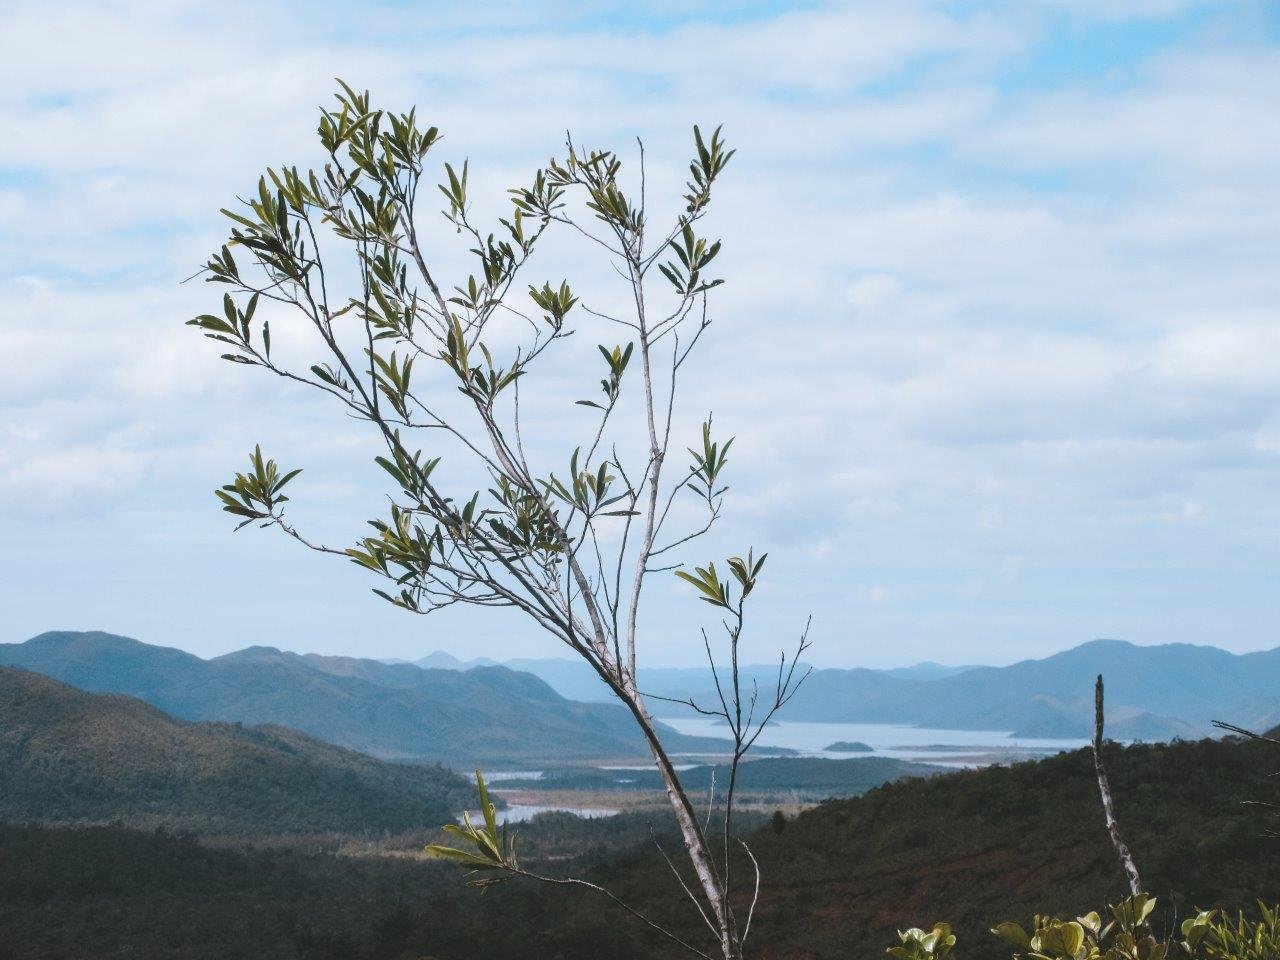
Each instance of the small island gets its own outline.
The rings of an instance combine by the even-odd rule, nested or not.
[[[838,741],[828,745],[823,749],[827,752],[856,753],[874,752],[874,748],[865,743],[858,741]]]

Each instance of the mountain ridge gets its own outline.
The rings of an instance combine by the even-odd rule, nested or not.
[[[602,700],[603,685],[585,664],[563,659],[518,659],[499,664],[464,660],[439,652],[422,659],[440,666],[291,652],[257,645],[207,660],[180,651],[103,633],[50,632],[20,644],[0,644],[0,662],[37,669],[86,689],[133,694],[181,718],[284,723],[335,743],[394,759],[435,759],[457,764],[544,760],[546,744],[554,744],[566,761],[642,754],[642,748],[623,707]],[[1243,654],[1187,643],[1140,646],[1121,640],[1099,639],[1038,659],[1027,659],[1002,667],[942,668],[943,674],[930,676],[936,664],[887,671],[856,667],[814,669],[781,721],[911,724],[922,727],[1001,732],[1032,739],[1085,739],[1092,735],[1094,681],[1099,672],[1107,677],[1108,735],[1133,741],[1214,736],[1213,719],[1262,730],[1280,722],[1280,649]],[[692,712],[671,700],[715,701],[714,687],[705,668],[641,668],[641,687],[662,699],[662,713],[678,718]],[[724,741],[692,740],[664,730],[673,752],[724,749]],[[744,667],[744,682],[769,688],[777,667]],[[352,729],[352,711],[360,715],[360,729]]]
[[[1004,666],[946,667],[928,662],[885,670],[862,667],[815,669],[787,709],[783,721],[903,723],[934,728],[1003,731],[1022,738],[1085,739],[1093,734],[1093,683],[1100,672],[1107,678],[1108,734],[1121,739],[1162,740],[1216,735],[1211,722],[1219,719],[1255,727],[1274,725],[1280,718],[1280,648],[1237,655],[1213,646],[1178,643],[1140,646],[1124,640],[1098,638],[1040,659],[1026,659]],[[658,696],[715,703],[714,685],[706,668],[641,668],[641,687]],[[572,690],[579,699],[588,699],[601,684],[571,660],[524,660],[507,662],[539,675],[562,694]],[[770,684],[777,667],[744,667],[746,681]],[[669,716],[689,715],[688,707],[666,706]]]
[[[444,768],[389,763],[314,739],[284,726],[183,721],[139,699],[120,694],[90,693],[42,674],[14,667],[0,667],[0,821],[105,822],[118,820],[139,826],[161,826],[226,835],[383,831],[431,828],[453,820],[472,798],[472,784]]]
[[[332,743],[388,759],[441,761],[467,770],[475,765],[566,759],[579,760],[642,756],[645,749],[631,717],[622,706],[568,701],[538,678],[496,666],[469,671],[430,670],[357,658],[332,658],[256,646],[206,660],[184,652],[102,632],[49,632],[18,644],[0,644],[0,664],[31,669],[92,692],[129,694],[181,719],[285,725]],[[727,740],[683,736],[664,727],[664,736],[673,750],[718,752],[728,748]]]

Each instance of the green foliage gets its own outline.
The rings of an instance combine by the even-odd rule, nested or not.
[[[634,343],[628,343],[626,347],[616,346],[611,350],[602,345],[597,345],[608,367],[608,376],[600,381],[602,390],[607,403],[603,405],[595,401],[585,400],[576,401],[580,405],[603,410],[610,408],[616,403],[619,397],[622,377],[633,353]]]
[[[567,207],[568,193],[580,194],[588,211],[608,228],[599,243],[624,260],[637,290],[658,254],[669,248],[674,259],[659,268],[675,285],[678,304],[665,320],[632,323],[647,348],[682,325],[694,301],[721,282],[704,278],[721,245],[694,232],[710,201],[712,187],[732,156],[717,129],[708,141],[697,126],[684,210],[656,253],[643,254],[645,214],[621,184],[622,161],[614,152],[568,146],[567,156],[535,172],[530,185],[509,188],[510,212],[489,232],[472,222],[469,162],[443,164],[444,219],[469,242],[474,271],[452,286],[437,282],[421,243],[418,203],[439,130],[421,125],[415,113],[374,109],[369,95],[340,81],[335,106],[322,110],[317,133],[327,160],[319,169],[268,168],[240,211],[222,210],[231,225],[228,241],[205,263],[205,280],[227,286],[220,315],[201,314],[188,323],[231,351],[222,357],[319,388],[379,432],[388,450],[376,460],[400,487],[387,518],[371,521],[377,533],[345,549],[325,548],[392,582],[374,592],[397,607],[421,614],[460,602],[484,606],[516,606],[553,630],[571,630],[569,610],[547,610],[547,592],[584,543],[599,544],[595,525],[600,518],[634,518],[637,495],[619,462],[593,456],[601,441],[637,343],[599,348],[608,369],[600,383],[603,399],[577,401],[602,413],[582,465],[575,451],[568,478],[535,474],[527,467],[512,412],[497,409],[548,348],[571,333],[564,325],[578,301],[566,280],[527,285],[528,296],[542,317],[526,316],[512,301],[513,284],[544,233],[556,224],[582,229]],[[244,520],[276,524],[306,544],[284,521],[282,488],[298,471],[279,476],[255,449],[253,469],[216,492],[225,510]],[[452,496],[438,487],[440,457],[409,445],[418,427],[457,437],[493,479],[492,487]],[[258,308],[264,299],[314,331],[322,357],[299,369],[272,355],[269,322]],[[460,426],[440,418],[420,367],[439,361],[482,419],[479,425]],[[532,334],[503,359],[486,339],[487,327],[500,309],[528,319]],[[714,517],[724,488],[717,483],[729,444],[717,449],[704,432],[704,451],[695,472]],[[359,290],[343,295],[334,263],[342,257],[355,264]],[[618,602],[600,595],[593,599],[599,607]]]
[[[1258,920],[1250,919],[1242,910],[1233,917],[1220,910],[1204,911],[1182,923],[1181,932],[1188,949],[1210,960],[1274,960],[1280,956],[1280,907],[1272,907],[1261,901],[1257,904]]]
[[[547,283],[540,289],[530,286],[529,294],[534,303],[545,312],[544,319],[548,326],[558,330],[562,325],[569,312],[578,301],[572,294],[566,280],[562,282],[557,290]]]
[[[439,280],[447,266],[432,261],[438,244],[423,242],[419,202],[437,130],[420,128],[415,113],[373,109],[369,95],[340,82],[335,107],[322,111],[318,136],[328,158],[321,169],[269,168],[240,212],[223,210],[231,224],[229,240],[204,266],[205,280],[229,286],[222,317],[203,314],[190,322],[206,336],[233,349],[223,357],[317,389],[337,400],[387,448],[377,462],[398,484],[386,517],[370,521],[375,533],[344,549],[315,544],[285,522],[278,481],[255,452],[255,475],[240,475],[219,493],[225,510],[279,529],[314,551],[345,557],[385,582],[374,593],[401,609],[422,615],[457,604],[512,608],[585,659],[629,708],[668,779],[668,794],[697,874],[698,897],[715,917],[725,957],[741,956],[728,888],[732,884],[726,849],[723,878],[707,867],[711,856],[636,686],[637,628],[646,576],[662,568],[649,561],[706,533],[719,516],[725,487],[720,480],[730,443],[713,444],[708,421],[692,470],[665,474],[680,369],[709,323],[706,295],[723,281],[706,276],[722,245],[698,232],[714,184],[732,157],[717,128],[708,141],[697,126],[684,209],[648,243],[643,143],[635,185],[624,184],[619,155],[566,142],[566,155],[535,172],[531,186],[509,188],[510,214],[488,229],[472,220],[468,164],[444,163],[442,215],[469,246],[472,272],[452,282]],[[512,290],[541,238],[552,226],[569,228],[608,253],[608,263],[628,287],[625,319],[584,308],[587,315],[634,330],[634,342],[600,350],[608,369],[600,384],[605,399],[577,401],[597,411],[573,448],[566,476],[530,466],[521,416],[522,383],[540,359],[571,334],[564,321],[577,300],[566,281],[526,285],[542,322]],[[610,422],[633,351],[642,361],[641,413],[647,460],[627,468],[617,451],[635,448],[635,435]],[[735,699],[741,693],[736,670],[745,601],[764,562],[749,555],[728,562],[740,590],[733,603],[711,570],[704,571],[736,623],[727,629]],[[754,730],[735,700],[732,732],[735,767],[771,716],[796,692],[796,661],[807,647],[807,629]],[[307,366],[272,357],[266,318],[256,338],[254,312],[259,297],[269,299],[309,336],[290,341]],[[467,464],[462,475],[488,477],[487,489],[448,490],[438,455],[413,446],[421,436],[452,444]],[[706,524],[676,535],[663,528],[679,491],[688,488],[706,502]],[[460,835],[476,848],[471,865],[503,855],[487,832],[468,824]],[[439,378],[419,371],[433,366],[468,402],[432,395]],[[655,265],[675,292],[646,293],[646,277]],[[492,336],[493,320],[515,316],[526,323]],[[230,251],[238,246],[254,261],[242,270]],[[571,445],[558,430],[551,440],[566,452]]]
[[[1013,957],[1034,960],[1161,960],[1170,955],[1170,945],[1155,938],[1147,931],[1147,921],[1156,905],[1156,899],[1140,893],[1123,901],[1111,908],[1112,920],[1104,925],[1098,912],[1091,912],[1074,920],[1064,920],[1047,916],[1036,916],[1030,934],[1014,921],[1001,923],[991,931],[1016,950]]]
[[[695,494],[710,504],[724,494],[728,487],[717,487],[720,475],[727,463],[728,452],[734,442],[734,438],[725,441],[723,445],[713,441],[711,434],[711,423],[708,419],[702,426],[702,450],[698,451],[690,448],[689,452],[693,459],[693,465],[690,472],[693,478],[699,482],[689,487]]]
[[[905,931],[900,931],[897,937],[901,942],[899,946],[888,948],[888,954],[899,960],[945,960],[951,953],[956,944],[956,937],[947,923],[938,923],[933,925],[932,931],[925,932],[917,926]]]
[[[899,933],[900,945],[888,948],[887,952],[898,960],[944,960],[952,954],[956,939],[947,923],[938,923],[928,932],[917,927]]]
[[[695,572],[691,574],[683,570],[674,571],[677,577],[692,585],[701,595],[700,599],[715,606],[731,608],[728,583],[720,580],[713,562],[706,567],[695,567]]]
[[[713,605],[732,610],[751,593],[754,588],[759,574],[767,558],[767,553],[756,559],[753,551],[748,551],[747,558],[732,557],[727,560],[727,565],[739,587],[738,598],[735,602],[729,582],[720,580],[713,562],[706,567],[696,567],[694,575],[680,569],[675,572],[677,577],[694,586],[701,595],[700,599]]]
[[[598,900],[559,892],[552,901],[524,883],[510,886],[497,898],[459,885],[454,867],[445,862],[405,854],[427,837],[402,836],[368,846],[348,838],[341,854],[333,841],[255,836],[252,845],[207,844],[189,835],[114,826],[66,829],[0,824],[0,956],[7,960],[175,960],[423,960],[464,960],[477,955],[537,960],[560,956],[577,960],[599,960],[599,941],[589,923],[609,916],[621,940],[616,960],[653,960],[653,950],[636,953],[629,942],[632,928],[600,908]],[[680,842],[674,826],[640,813],[593,820],[556,813],[540,815],[521,826],[522,860],[543,870],[584,871],[634,856],[636,850]],[[752,826],[763,818],[743,812]]]
[[[674,260],[660,266],[660,270],[671,283],[678,294],[687,297],[703,293],[723,283],[720,279],[705,281],[700,275],[720,251],[720,241],[708,245],[706,240],[696,237],[690,225],[685,224],[678,239],[671,241],[670,246],[679,261],[678,265]]]
[[[687,185],[687,193],[684,198],[688,205],[687,210],[688,214],[695,214],[705,206],[710,197],[710,186],[723,170],[736,151],[726,149],[721,137],[721,127],[715,128],[709,145],[705,140],[699,127],[695,124],[694,133],[697,157],[690,165],[690,180]]]
[[[491,800],[481,771],[477,770],[475,775],[479,806],[484,821],[481,827],[473,823],[469,812],[463,812],[463,824],[446,824],[442,829],[449,835],[463,842],[464,847],[454,847],[442,844],[428,844],[425,849],[428,854],[434,857],[450,860],[467,869],[469,885],[484,888],[511,879],[521,871],[516,852],[516,837],[514,833],[509,834],[505,823],[499,828],[496,817],[496,809]]]
[[[281,475],[275,460],[264,460],[260,446],[256,446],[250,458],[251,468],[250,473],[237,473],[233,482],[214,492],[223,503],[223,510],[235,516],[246,518],[239,526],[259,520],[270,521],[289,498],[281,493],[283,488],[302,471],[297,469]]]
[[[1149,920],[1156,906],[1155,898],[1139,893],[1109,908],[1111,919],[1105,923],[1096,910],[1070,921],[1051,916],[1036,916],[1030,933],[1016,922],[1003,922],[991,931],[1013,950],[1013,960],[1221,960],[1274,960],[1280,956],[1279,909],[1258,903],[1259,919],[1249,918],[1241,911],[1232,918],[1218,910],[1203,911],[1181,923],[1182,938],[1158,938],[1150,929]],[[946,957],[957,942],[949,925],[940,922],[928,935],[917,927],[899,934],[901,944],[886,951],[899,960],[927,960]]]
[[[188,839],[119,829],[55,830],[0,825],[0,941],[20,960],[132,956],[138,960],[253,958],[257,960],[459,960],[482,955],[517,960],[599,960],[603,943],[611,960],[656,960],[677,957],[641,927],[602,907],[597,897],[512,883],[500,897],[481,897],[459,885],[450,863],[385,856],[337,856],[265,843],[252,850],[213,849]],[[854,800],[827,803],[788,819],[781,834],[759,815],[748,838],[765,874],[769,907],[754,918],[755,955],[776,960],[843,960],[880,955],[925,910],[948,916],[963,960],[1008,960],[1018,948],[987,932],[996,920],[1051,910],[1070,923],[1119,892],[1125,884],[1103,827],[1095,821],[1097,798],[1088,751],[1049,760],[893,783]],[[1280,857],[1260,833],[1266,822],[1258,810],[1238,803],[1267,789],[1273,767],[1267,745],[1205,742],[1127,748],[1112,765],[1119,803],[1134,796],[1144,815],[1130,818],[1133,848],[1160,900],[1147,919],[1150,927],[1188,941],[1195,927],[1214,930],[1217,942],[1202,936],[1196,960],[1275,960],[1278,935],[1274,910],[1253,910],[1254,892],[1280,889]],[[666,888],[669,867],[654,850],[646,813],[595,820],[547,814],[521,826],[521,864],[596,879],[643,907],[657,911],[678,908],[680,894]],[[657,820],[656,837],[668,850],[678,841],[673,828]]]
[[[132,698],[88,693],[28,671],[0,667],[0,820],[35,820],[43,822],[122,822],[232,835],[399,831],[452,819],[469,798],[465,779],[438,766],[389,763],[316,740],[284,727],[182,722]]]
[[[1089,750],[1041,760],[922,778],[896,780],[851,799],[829,801],[788,819],[783,834],[767,830],[748,839],[765,877],[768,909],[759,911],[752,929],[758,955],[783,960],[838,960],[881,953],[900,931],[934,917],[946,917],[959,941],[956,954],[966,960],[1009,960],[1011,947],[987,932],[998,920],[1050,912],[1070,920],[1121,894],[1126,884],[1098,811],[1097,785]],[[1155,931],[1168,931],[1199,908],[1239,909],[1253,903],[1259,891],[1280,890],[1280,859],[1275,842],[1263,837],[1268,825],[1266,809],[1240,803],[1274,791],[1272,748],[1265,744],[1201,741],[1106,748],[1119,814],[1148,886],[1162,895],[1149,921]],[[677,909],[677,899],[658,894],[666,864],[656,858],[618,868],[610,878],[652,912]],[[757,760],[742,767],[743,776],[772,760]],[[596,936],[611,935],[603,923]]]

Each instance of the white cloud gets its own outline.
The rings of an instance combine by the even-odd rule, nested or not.
[[[0,180],[0,399],[10,425],[0,436],[0,506],[13,536],[40,542],[26,520],[37,497],[43,524],[70,506],[124,525],[152,511],[207,538],[211,484],[238,466],[253,440],[308,467],[309,519],[339,537],[348,511],[379,504],[358,431],[286,386],[228,368],[181,321],[216,304],[220,292],[186,278],[220,238],[217,213],[269,163],[312,160],[315,112],[337,72],[441,125],[448,158],[472,155],[476,191],[493,198],[556,150],[565,126],[594,144],[646,137],[652,195],[679,191],[690,123],[722,120],[739,151],[718,201],[726,284],[681,429],[691,433],[707,408],[737,437],[729,526],[714,547],[778,546],[768,629],[788,627],[810,605],[828,621],[834,661],[858,643],[896,637],[896,658],[931,654],[941,626],[998,651],[1011,630],[1050,647],[1135,625],[1141,618],[1117,601],[1046,621],[1009,598],[1013,583],[1052,606],[1044,570],[1084,571],[1099,552],[1135,567],[1156,551],[1192,567],[1216,562],[1232,539],[1279,522],[1266,496],[1280,476],[1277,258],[1280,57],[1272,45],[1204,37],[1126,67],[1124,83],[1082,75],[1021,89],[1008,78],[1033,69],[1052,6],[1083,30],[1100,17],[1175,17],[1186,4],[1154,0],[1132,4],[1051,3],[970,11],[928,2],[840,5],[737,20],[672,5],[673,26],[609,26],[603,12],[583,27],[564,6],[555,25],[514,6],[504,30],[466,13],[442,22],[394,5],[344,39],[324,35],[321,16],[290,33],[285,11],[232,4],[16,5],[0,43]],[[617,296],[572,245],[538,263],[550,277],[563,270],[595,301]],[[552,371],[556,392],[590,391],[592,380]],[[407,643],[419,624],[386,620],[388,643]],[[1160,621],[1186,640],[1206,615]],[[302,350],[303,341],[280,324],[278,349]],[[586,332],[574,349],[590,355],[599,336]],[[208,614],[206,639],[227,620]],[[1247,558],[1278,561],[1274,546]]]
[[[28,518],[74,520],[95,515],[137,484],[145,474],[152,456],[114,448],[111,437],[95,438],[95,443],[77,448],[59,447],[52,453],[41,452],[47,447],[38,436],[35,443],[10,445],[16,439],[11,435],[4,438],[8,462],[0,461],[0,508]]]
[[[1032,169],[1064,170],[1108,164],[1142,174],[1138,186],[1154,177],[1189,181],[1212,175],[1261,175],[1280,148],[1280,120],[1273,106],[1280,87],[1280,54],[1272,48],[1253,51],[1181,53],[1160,58],[1149,67],[1149,79],[1127,89],[1068,89],[1027,96],[1022,104],[975,136],[970,147],[974,154],[1003,165],[1017,165]]]
[[[1057,8],[1084,18],[1110,20],[1161,18],[1176,14],[1197,5],[1196,0],[1035,0],[1039,5],[1050,8]]]

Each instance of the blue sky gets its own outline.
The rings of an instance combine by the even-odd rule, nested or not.
[[[767,657],[813,612],[816,663],[1011,662],[1099,637],[1208,643],[1242,651],[1280,644],[1280,225],[1280,16],[1274,3],[1068,0],[999,3],[489,4],[478,13],[427,3],[350,4],[10,3],[0,52],[0,543],[0,642],[51,629],[105,629],[210,655],[258,642],[299,650],[410,657],[443,647],[461,656],[555,655],[558,650],[515,619],[479,610],[419,620],[382,606],[356,569],[305,554],[254,530],[234,534],[210,496],[256,442],[307,471],[298,483],[296,517],[331,540],[351,540],[383,492],[360,434],[315,399],[229,367],[182,323],[217,298],[187,278],[222,237],[217,210],[251,185],[267,163],[315,163],[314,114],[339,74],[395,107],[411,105],[446,134],[441,160],[471,157],[476,192],[494,201],[557,150],[563,133],[624,149],[643,136],[657,186],[676,184],[692,123],[722,123],[738,151],[711,224],[726,240],[716,324],[688,401],[691,427],[706,408],[737,438],[728,515],[706,556],[752,543],[772,556],[750,653]],[[644,626],[651,662],[697,663],[700,609],[684,589],[655,582]],[[563,255],[574,285],[609,298],[607,277]]]

